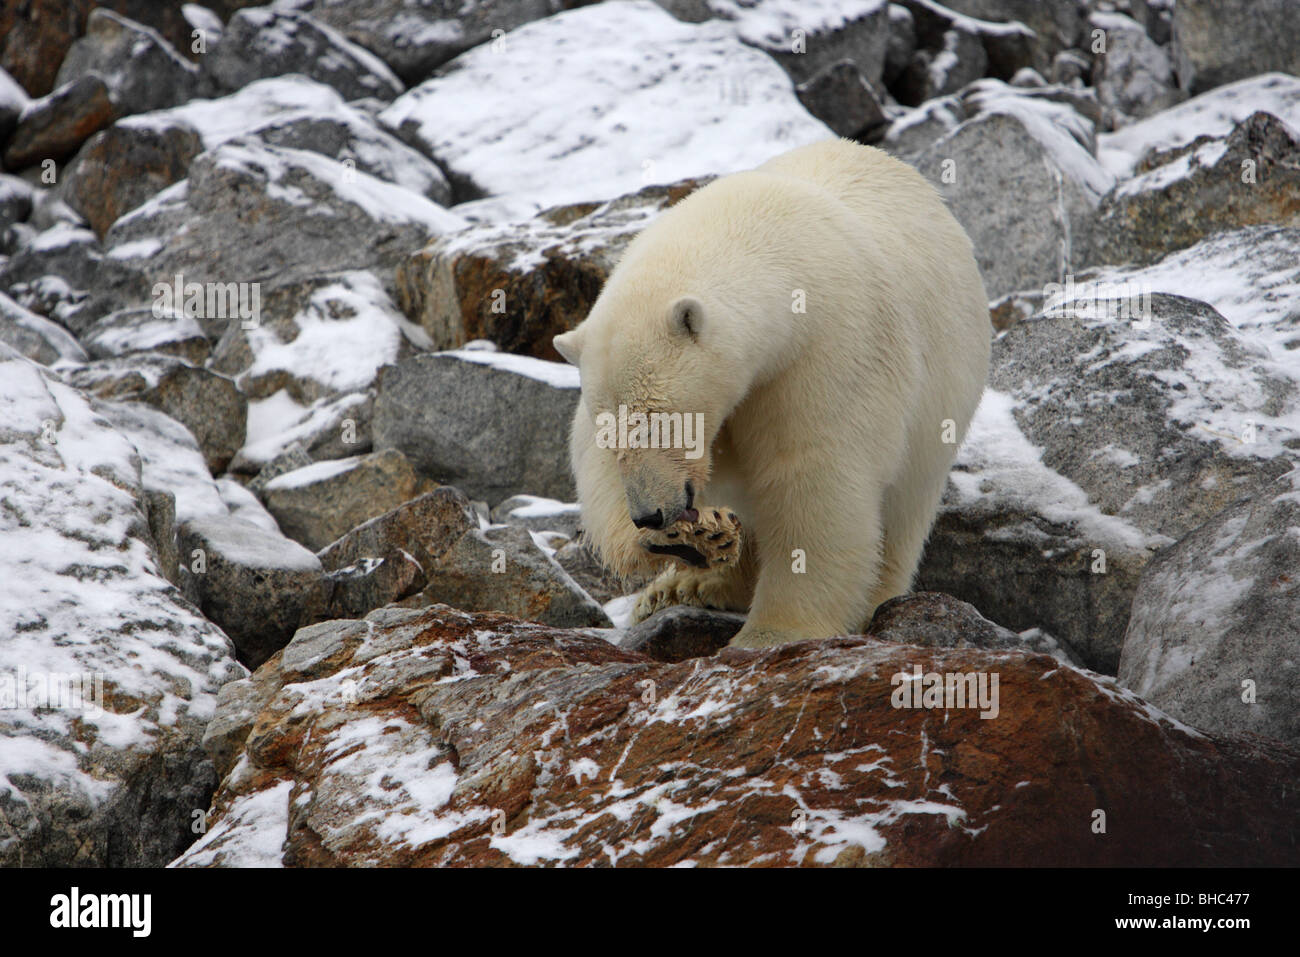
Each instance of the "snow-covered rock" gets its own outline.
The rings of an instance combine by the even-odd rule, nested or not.
[[[147,493],[169,496],[173,499],[173,512],[176,522],[209,517],[223,517],[229,512],[219,488],[208,470],[202,453],[191,431],[178,421],[155,408],[138,402],[95,402],[95,410],[131,443],[140,459],[140,479],[142,487]]]
[[[1044,462],[1044,450],[1029,440],[1017,420],[1018,403],[1011,394],[991,389],[985,393],[960,449],[913,586],[917,591],[940,591],[971,603],[986,616],[1019,631],[1038,629],[1063,643],[1092,669],[1113,674],[1117,667],[1130,603],[1141,572],[1156,549],[1174,539],[1144,531],[1128,519],[1100,508],[1079,485]]]
[[[1270,114],[1258,112],[1245,119],[1224,138],[1200,138],[1183,148],[1160,153],[1158,162],[1148,157],[1149,170],[1122,183],[1101,202],[1094,229],[1093,260],[1097,264],[1148,263],[1173,250],[1189,246],[1215,233],[1252,225],[1300,226],[1300,208],[1295,200],[1300,191],[1300,132]]]
[[[69,202],[102,236],[116,219],[171,184],[185,178],[191,159],[205,149],[211,150],[237,137],[251,137],[265,144],[314,151],[349,168],[416,192],[444,206],[451,201],[451,187],[437,165],[381,128],[364,113],[348,105],[335,89],[300,75],[258,80],[230,95],[214,99],[193,100],[184,105],[121,120],[92,139],[70,165],[67,173]]]
[[[155,866],[177,855],[193,838],[191,822],[205,810],[217,777],[198,745],[222,683],[245,675],[225,634],[200,616],[161,575],[146,510],[140,459],[130,440],[100,417],[82,395],[0,344],[0,498],[4,548],[0,558],[0,762],[0,862],[12,866]]]
[[[1014,417],[1031,442],[1042,449],[1043,463],[1077,483],[1105,514],[1118,516],[1149,533],[1178,538],[1231,502],[1255,492],[1289,468],[1287,461],[1300,445],[1300,393],[1293,363],[1274,358],[1253,336],[1238,331],[1206,303],[1133,285],[1076,284],[1049,299],[1040,315],[1014,325],[995,341],[990,385],[1014,397]]]
[[[1295,307],[1300,298],[1300,229],[1277,226],[1253,226],[1216,234],[1189,248],[1171,253],[1152,265],[1140,267],[1104,267],[1090,270],[1078,278],[1110,289],[1179,294],[1191,291],[1223,315],[1227,321],[1300,377],[1300,315]]]
[[[26,357],[47,366],[59,364],[85,362],[88,357],[79,343],[62,327],[26,309],[0,291],[0,340],[13,348]]]
[[[1186,93],[1179,89],[1168,57],[1164,49],[1151,40],[1144,28],[1131,18],[1115,13],[1093,13],[1089,26],[1104,33],[1104,47],[1093,54],[1092,77],[1102,106],[1107,112],[1106,127],[1115,128],[1159,112],[1185,99]]]
[[[355,43],[379,56],[405,83],[416,84],[428,78],[433,69],[470,48],[491,40],[497,34],[559,11],[565,4],[559,0],[275,0],[271,7],[307,12],[317,21],[333,28]]]
[[[1270,113],[1293,129],[1300,129],[1300,78],[1275,72],[1249,78],[1209,91],[1115,132],[1099,135],[1097,143],[1097,155],[1100,162],[1118,178],[1123,179],[1148,170],[1148,156],[1180,149],[1201,136],[1226,137],[1238,125],[1257,112]]]
[[[91,138],[67,166],[63,193],[69,206],[84,218],[101,239],[116,220],[165,188],[185,178],[191,160],[203,150],[202,140],[193,126],[179,121],[167,124],[152,122],[148,116],[119,121]]]
[[[26,308],[59,322],[75,334],[82,334],[90,320],[84,310],[89,288],[98,278],[103,257],[94,233],[78,225],[66,222],[58,222],[41,231],[31,234],[0,267],[0,289],[7,289],[11,297]],[[37,194],[37,202],[43,194]]]
[[[369,272],[353,271],[321,276],[293,285],[281,285],[261,300],[262,320],[256,324],[231,322],[214,349],[212,368],[236,379],[242,391],[251,398],[264,399],[285,388],[297,401],[306,404],[368,389],[375,381],[381,368],[408,356],[414,347],[427,341],[418,328],[408,323],[389,298],[377,278]]]
[[[204,70],[219,89],[230,91],[239,89],[258,79],[299,73],[335,88],[347,99],[372,96],[389,101],[402,92],[404,86],[383,61],[330,27],[304,14],[277,11],[269,6],[242,9],[232,16],[214,49],[202,61]]]
[[[286,387],[263,399],[250,399],[246,442],[229,465],[230,471],[245,474],[259,474],[270,463],[293,449],[299,450],[308,461],[343,458],[372,451],[371,427],[374,398],[373,390],[346,393],[336,397],[321,398],[305,406],[296,401]]]
[[[768,53],[785,69],[796,83],[803,83],[835,62],[849,59],[871,85],[881,82],[890,27],[886,0],[655,0],[661,7],[686,22],[720,21],[731,28],[740,41]]]
[[[322,549],[357,526],[402,504],[431,489],[430,483],[418,476],[404,455],[392,448],[349,458],[317,462],[276,476],[263,486],[261,493],[267,509],[287,536],[315,551]]]
[[[194,366],[176,356],[157,353],[139,353],[131,355],[92,361],[67,373],[68,381],[98,398],[121,401],[142,401],[160,410],[183,424],[193,433],[213,474],[220,474],[243,442],[246,423],[246,398],[231,379],[205,368]]]
[[[437,161],[464,185],[461,192],[495,197],[491,204],[475,203],[476,215],[500,218],[565,203],[606,199],[635,191],[639,186],[751,168],[781,152],[832,135],[799,104],[788,77],[771,58],[737,40],[729,25],[714,22],[692,25],[675,20],[649,0],[634,0],[579,8],[512,30],[496,44],[486,44],[463,54],[437,76],[398,98],[381,116],[382,122]]]
[[[933,56],[944,49],[946,36],[953,31],[968,37],[978,37],[983,46],[990,76],[1008,81],[1017,71],[1027,67],[1046,69],[1051,60],[1052,51],[1031,28],[1013,18],[1005,23],[957,12],[955,5],[944,5],[932,0],[898,0],[911,13],[916,52],[928,51]]]
[[[1114,177],[1098,163],[1085,145],[1092,132],[1092,124],[1069,105],[1026,94],[995,81],[984,81],[967,95],[977,115],[928,147],[916,160],[917,168],[933,183],[971,237],[989,297],[1062,279],[1086,264],[1091,226],[1100,199],[1113,185]]]
[[[557,531],[569,538],[576,536],[580,523],[580,505],[574,502],[563,502],[553,499],[530,495],[517,495],[505,500],[491,510],[491,520],[496,523],[515,525],[535,531]]]
[[[1086,25],[1084,5],[1072,0],[944,0],[943,5],[962,14],[995,22],[1020,23],[1034,31],[1046,57],[1050,59],[1058,51],[1078,46]]]
[[[458,216],[418,195],[310,151],[265,145],[253,139],[235,139],[197,156],[191,164],[188,178],[167,188],[115,223],[105,238],[106,260],[111,269],[95,284],[95,308],[101,315],[124,307],[152,302],[176,308],[180,299],[212,338],[217,340],[229,324],[244,325],[274,318],[259,308],[273,290],[344,270],[373,270],[385,286],[391,285],[394,264],[435,236],[465,225]],[[178,276],[182,286],[179,297],[174,291]],[[203,295],[190,294],[194,283]]]
[[[74,153],[89,136],[112,123],[119,115],[109,88],[98,73],[86,73],[60,86],[49,94],[28,104],[17,121],[16,128],[4,148],[4,166],[12,170],[19,170],[47,161],[60,162]]]
[[[116,111],[123,116],[171,106],[190,100],[199,90],[199,68],[181,57],[171,45],[153,29],[103,7],[92,10],[86,22],[85,34],[73,44],[59,68],[55,84],[61,86],[84,75],[96,72],[105,82]]]
[[[194,519],[180,524],[178,543],[183,590],[208,619],[219,625],[235,645],[241,661],[253,669],[287,644],[297,629],[319,617],[325,603],[325,587],[321,564],[312,552],[292,540],[234,515]]]
[[[438,238],[402,262],[397,269],[398,300],[404,313],[424,329],[434,349],[457,348],[474,339],[490,340],[504,351],[560,360],[551,343],[552,336],[570,329],[585,317],[629,241],[660,213],[704,183],[690,180],[668,186],[653,186],[601,203],[582,203],[558,207],[519,222],[481,224]]]
[[[1285,348],[1269,349],[1293,327],[1285,297],[1295,282],[1294,231],[1258,230],[1200,248],[1195,256],[1138,271],[1100,272],[1051,292],[1038,316],[1013,324],[994,344],[990,384],[961,449],[918,576],[918,587],[948,591],[1013,629],[1041,627],[1075,649],[1090,667],[1115,673],[1132,595],[1154,550],[1171,544],[1238,498],[1252,494],[1292,467],[1300,442],[1300,370]],[[1237,329],[1205,303],[1180,297],[1196,275],[1242,325]],[[1251,257],[1250,248],[1260,249],[1260,262],[1237,273],[1234,265]]]
[[[905,111],[894,117],[884,137],[877,146],[912,164],[925,149],[951,132],[968,118],[960,98],[955,95],[933,98],[916,108]]]
[[[134,353],[153,352],[177,356],[192,365],[203,366],[211,354],[211,345],[197,319],[180,309],[159,309],[157,316],[152,305],[121,309],[99,319],[82,332],[81,340],[87,352],[96,359],[127,356]]]
[[[1295,470],[1221,512],[1158,555],[1146,569],[1134,600],[1119,670],[1120,682],[1168,713],[1196,727],[1213,732],[1250,732],[1276,738],[1294,748],[1300,743],[1300,606],[1300,472]]]
[[[174,863],[178,866],[658,866],[1227,865],[1292,863],[1300,831],[1299,762],[1291,752],[1236,738],[1200,736],[1109,681],[1038,654],[976,648],[922,648],[870,637],[842,638],[669,664],[612,646],[599,632],[550,629],[487,614],[384,608],[357,622],[328,622],[305,630],[259,673],[224,690],[209,747],[226,772],[206,835]],[[994,672],[1001,679],[996,721],[978,707],[895,708],[899,678]],[[1086,826],[1096,804],[1096,781],[1105,780],[1108,829],[1103,841]],[[918,596],[916,630],[941,631],[924,596]],[[960,644],[970,612],[947,616],[948,644]],[[907,608],[896,614],[891,633],[909,634]]]

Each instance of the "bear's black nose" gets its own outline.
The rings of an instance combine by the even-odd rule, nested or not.
[[[641,528],[662,528],[663,524],[663,514],[662,509],[656,509],[655,512],[632,517],[633,522],[636,527]]]

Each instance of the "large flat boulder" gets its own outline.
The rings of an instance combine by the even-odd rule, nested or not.
[[[761,652],[729,650],[671,665],[613,646],[591,631],[554,629],[497,616],[435,607],[419,611],[382,609],[361,622],[329,622],[304,631],[253,678],[224,693],[211,746],[228,773],[216,798],[208,834],[175,862],[179,866],[291,865],[296,866],[710,866],[1196,865],[1295,864],[1300,803],[1294,784],[1300,754],[1255,740],[1198,734],[1107,680],[1034,652],[909,646],[866,636],[807,641]],[[944,699],[944,675],[961,676],[972,697]]]
[[[518,218],[554,205],[612,198],[648,185],[751,168],[784,151],[832,135],[798,101],[788,76],[769,56],[742,43],[726,23],[680,23],[649,0],[585,6],[521,26],[456,58],[435,76],[396,99],[379,120],[448,170],[460,199],[495,197],[489,204],[475,204],[476,215],[498,219]],[[574,56],[573,45],[580,35],[585,52]]]

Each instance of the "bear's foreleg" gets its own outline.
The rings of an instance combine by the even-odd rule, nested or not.
[[[881,493],[864,484],[855,484],[847,473],[818,511],[801,508],[808,496],[800,498],[799,491],[812,485],[800,476],[792,476],[786,485],[768,488],[755,504],[760,524],[756,530],[760,567],[748,620],[730,644],[737,647],[762,648],[790,642],[859,632],[879,582],[882,559]]]
[[[753,588],[753,560],[743,535],[740,520],[730,509],[702,507],[695,522],[680,521],[664,529],[644,529],[638,537],[646,551],[673,563],[643,590],[634,609],[633,621],[640,622],[662,608],[683,604],[730,611],[744,611],[748,608]]]

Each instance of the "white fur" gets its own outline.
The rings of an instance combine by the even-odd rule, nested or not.
[[[754,646],[860,631],[879,602],[909,589],[956,451],[985,386],[991,333],[986,296],[966,234],[918,172],[878,150],[833,139],[791,151],[758,168],[719,179],[667,211],[631,243],[584,323],[556,339],[557,350],[580,367],[583,391],[572,433],[573,460],[585,531],[607,565],[625,574],[662,565],[638,545],[628,503],[658,505],[673,516],[685,505],[684,482],[694,481],[698,506],[730,506],[744,523],[746,552],[728,578],[683,567],[650,586],[691,601],[749,610],[749,619],[734,644]],[[693,461],[676,450],[616,450],[596,447],[593,415],[624,403],[633,410],[704,412],[709,454]],[[691,322],[681,323],[681,299],[694,299]],[[956,442],[942,442],[945,420],[952,420]],[[806,314],[791,308],[800,289],[806,298]],[[805,556],[806,572],[794,571],[796,549]]]

